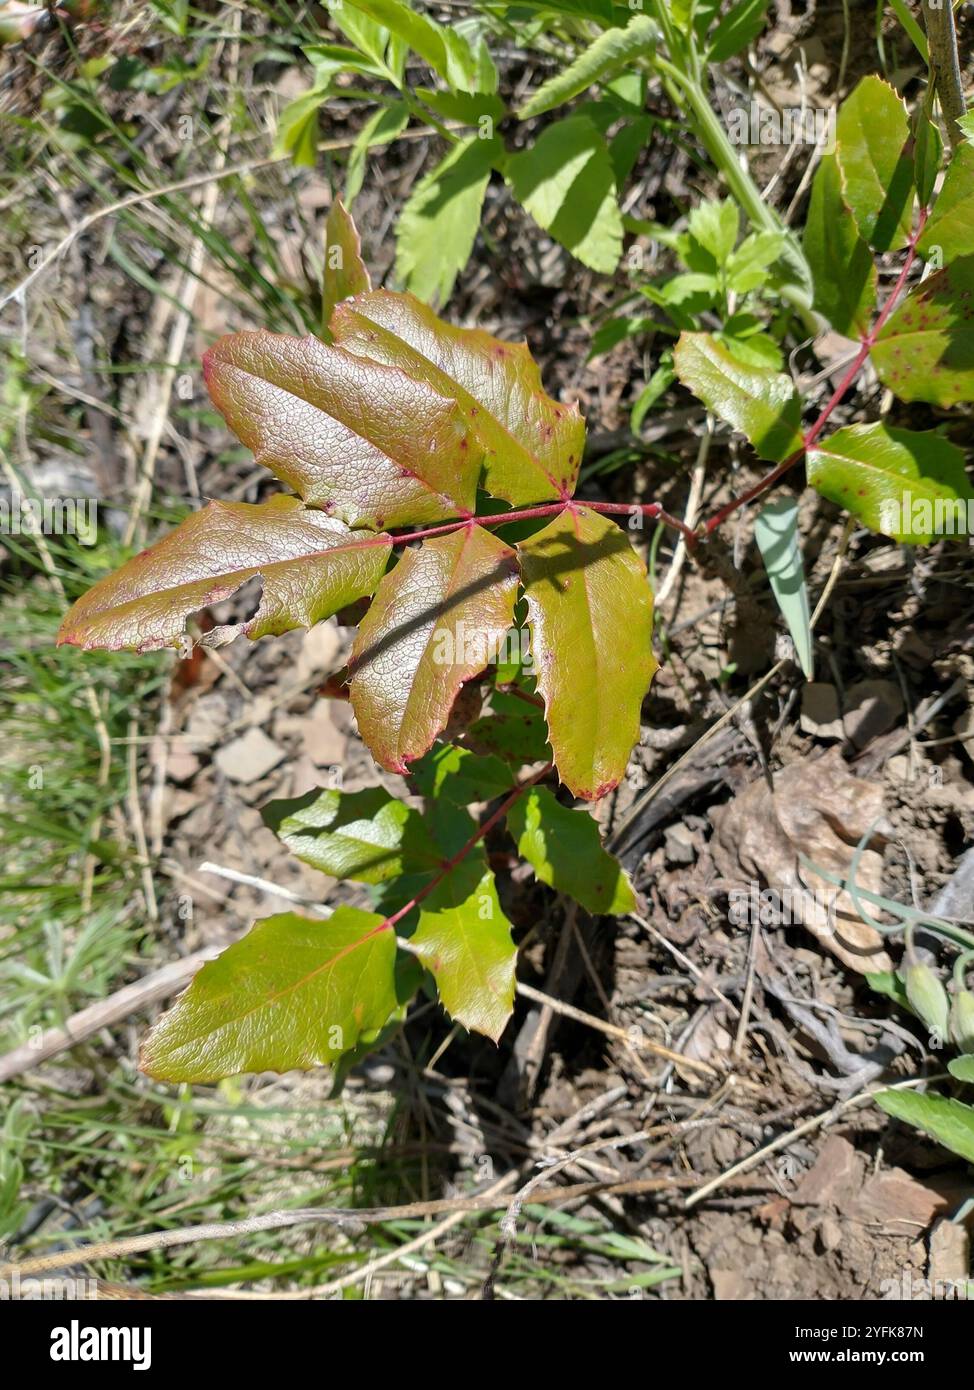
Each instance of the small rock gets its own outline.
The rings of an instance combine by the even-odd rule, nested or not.
[[[201,697],[193,708],[188,721],[186,733],[186,745],[194,752],[208,751],[220,738],[230,719],[228,703],[222,694],[215,692]]]
[[[199,759],[184,742],[180,741],[171,748],[166,765],[166,771],[169,781],[178,784],[183,784],[191,780],[199,770],[201,764]]]
[[[315,626],[306,633],[297,661],[297,681],[302,683],[318,673],[330,671],[339,664],[343,643],[334,623],[326,622]]]
[[[894,726],[904,711],[903,697],[897,684],[885,680],[866,680],[849,687],[845,693],[845,711],[843,723],[846,736],[857,748],[861,749]]]
[[[304,751],[315,765],[321,767],[341,764],[345,754],[346,736],[335,724],[331,703],[326,700],[319,700],[309,717],[302,721],[302,743]]]
[[[964,1225],[942,1218],[931,1230],[929,1245],[929,1277],[935,1288],[935,1297],[942,1297],[948,1286],[962,1288],[968,1282],[970,1267],[970,1238]],[[936,1285],[941,1285],[943,1292],[937,1294]]]
[[[792,1197],[794,1205],[838,1206],[859,1192],[864,1168],[863,1160],[852,1145],[841,1136],[831,1136],[823,1147],[812,1169],[804,1175]]]
[[[844,732],[837,690],[834,685],[823,682],[808,682],[803,686],[800,722],[801,730],[820,739],[843,739]]]
[[[914,1234],[930,1225],[936,1216],[944,1210],[947,1204],[943,1195],[932,1188],[917,1181],[903,1170],[894,1168],[871,1176],[864,1183],[858,1195],[843,1207],[844,1212],[852,1218],[881,1228],[893,1234]]]
[[[229,780],[243,784],[252,783],[264,776],[285,757],[285,751],[258,728],[250,728],[245,734],[234,740],[216,753],[214,761],[219,769]]]
[[[741,1273],[734,1270],[710,1269],[709,1274],[713,1288],[715,1301],[742,1301],[745,1297],[745,1282]]]
[[[832,1216],[826,1216],[820,1224],[817,1235],[820,1248],[825,1252],[830,1252],[838,1248],[842,1242],[842,1229],[839,1223]]]
[[[694,862],[696,855],[696,850],[691,832],[681,822],[666,828],[664,835],[666,860],[673,865],[688,865]]]

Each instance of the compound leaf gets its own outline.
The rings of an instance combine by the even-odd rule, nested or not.
[[[766,368],[744,365],[707,333],[683,332],[674,351],[674,362],[679,379],[711,410],[746,436],[760,458],[778,462],[803,448],[800,402],[790,377]]]
[[[373,593],[386,567],[391,548],[389,535],[350,530],[343,522],[303,506],[295,497],[279,496],[259,504],[212,502],[185,519],[174,531],[98,583],[75,603],[61,625],[58,642],[86,648],[133,648],[140,651],[183,644],[186,616],[229,597],[249,580],[259,575],[264,589],[256,614],[245,623],[213,630],[205,639],[212,646],[242,633],[253,639],[315,624],[359,598]]]
[[[636,899],[628,877],[616,859],[602,847],[596,822],[586,810],[563,807],[548,788],[534,787],[514,803],[507,815],[508,826],[518,845],[519,852],[531,865],[540,881],[558,891],[569,895],[592,914],[622,915],[635,909]]]
[[[623,776],[632,748],[639,737],[641,705],[657,667],[652,651],[652,597],[644,566],[619,527],[581,504],[571,504],[546,527],[518,545],[528,610],[533,667],[544,703],[549,737],[560,779],[576,796],[594,800],[610,791]]]
[[[327,920],[310,920],[289,912],[260,921],[216,959],[203,966],[188,989],[152,1029],[143,1046],[140,1062],[144,1071],[160,1081],[205,1083],[246,1072],[305,1070],[333,1061],[367,1035],[384,1027],[397,1005],[394,983],[396,936],[379,915],[343,905]]]
[[[232,430],[262,463],[310,503],[323,506],[351,525],[396,525],[440,520],[473,510],[479,463],[456,403],[397,369],[371,362],[310,336],[303,338],[260,331],[224,336],[204,355],[204,373],[210,395]]]
[[[966,475],[962,451],[937,434],[892,428],[881,422],[843,427],[807,451],[807,481],[825,497],[848,510],[867,526],[902,543],[928,544],[939,534],[967,535],[968,502],[974,502],[974,492]]]
[[[544,394],[539,370],[524,343],[504,343],[481,330],[457,328],[442,322],[430,308],[410,294],[395,294],[380,290],[340,305],[330,325],[336,341],[351,352],[380,363],[400,368],[409,376],[457,402],[469,430],[482,451],[487,490],[515,505],[556,498],[573,492],[584,446],[585,428],[576,406],[563,406]]]
[[[351,699],[360,733],[376,760],[390,771],[406,772],[408,764],[425,753],[447,722],[461,685],[489,665],[512,624],[517,585],[515,553],[481,526],[470,525],[450,534],[425,540],[419,548],[409,550],[382,583],[358,631],[351,658]]]

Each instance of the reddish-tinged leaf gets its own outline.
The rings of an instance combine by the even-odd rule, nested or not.
[[[204,639],[215,646],[243,633],[252,639],[316,624],[353,600],[374,591],[386,567],[391,547],[390,537],[362,530],[353,532],[339,520],[303,506],[296,498],[279,496],[259,505],[213,502],[186,518],[179,526],[151,548],[132,558],[119,571],[102,579],[75,604],[62,623],[57,641],[85,648],[132,648],[142,651],[182,644],[187,615],[224,600],[254,576],[260,576],[264,590],[257,612],[245,623],[211,630]]]
[[[313,338],[257,332],[229,335],[219,340],[204,356],[204,372],[210,395],[229,425],[257,459],[302,496],[353,525],[389,526],[423,523],[469,513],[473,509],[480,466],[479,451],[456,404],[423,382],[410,379],[404,372],[369,361]]]
[[[340,199],[336,197],[326,220],[324,242],[324,262],[322,276],[322,292],[321,335],[327,343],[331,341],[328,324],[335,306],[351,296],[371,290],[371,282],[368,271],[362,259],[360,237],[353,221]]]
[[[902,543],[925,544],[944,534],[959,536],[968,534],[967,516],[974,499],[974,492],[965,472],[963,451],[937,434],[889,428],[882,422],[848,426],[819,441],[807,454],[807,482],[830,500],[843,506],[872,529],[888,535]]]
[[[644,566],[619,527],[583,505],[571,504],[544,529],[518,546],[527,601],[533,659],[539,691],[544,699],[549,738],[559,776],[576,796],[594,800],[610,791],[623,776],[631,751],[639,736],[641,704],[658,665],[652,653],[652,597]]]
[[[400,772],[426,751],[446,725],[461,685],[489,665],[512,623],[517,584],[515,553],[483,528],[472,524],[450,534],[424,541],[418,549],[410,549],[386,577],[360,627],[352,652],[351,700],[361,735],[377,761],[390,770]]]
[[[329,920],[310,920],[289,912],[257,922],[250,932],[201,969],[174,1007],[162,1016],[144,1043],[140,1061],[144,1071],[161,1081],[205,1083],[246,1072],[303,1070],[329,1063],[382,1028],[397,1007],[394,980],[396,937],[380,915],[341,905]]]
[[[924,401],[945,407],[974,399],[974,255],[957,259],[947,268],[927,278],[908,295],[883,328],[870,354],[880,379],[903,401]]]
[[[498,1041],[512,1011],[515,991],[516,949],[511,939],[510,924],[500,907],[493,875],[477,854],[460,862],[420,904],[419,923],[409,942],[434,976],[442,1004],[457,1022]]]
[[[488,491],[517,505],[570,495],[576,484],[586,429],[576,406],[563,406],[546,395],[542,387],[540,373],[525,344],[503,342],[478,329],[457,328],[440,320],[433,311],[412,295],[379,290],[340,304],[330,322],[336,343],[370,360],[395,366],[458,402],[468,425],[481,447]]]

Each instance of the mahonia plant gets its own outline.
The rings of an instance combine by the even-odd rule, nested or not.
[[[794,384],[741,321],[717,334],[684,328],[672,356],[676,377],[775,468],[693,530],[651,504],[583,502],[574,498],[586,432],[579,412],[548,397],[527,347],[447,324],[415,296],[372,289],[353,223],[337,199],[327,221],[322,333],[302,339],[260,331],[224,336],[204,357],[209,395],[242,442],[291,490],[257,504],[211,502],[80,599],[65,620],[58,640],[91,649],[185,647],[187,617],[260,578],[261,603],[247,621],[208,632],[209,644],[309,627],[370,596],[344,676],[361,736],[382,768],[411,777],[425,811],[378,788],[348,793],[328,788],[266,806],[263,818],[297,857],[336,878],[368,884],[375,911],[342,905],[325,921],[288,913],[264,919],[203,969],[146,1040],[142,1065],[160,1080],[205,1082],[242,1072],[338,1064],[338,1076],[400,1023],[413,996],[432,976],[442,1004],[459,1024],[498,1039],[514,1006],[516,952],[483,843],[503,823],[539,881],[574,897],[588,912],[621,914],[636,906],[632,887],[586,810],[566,807],[543,782],[554,774],[574,797],[593,802],[618,784],[639,734],[640,708],[654,674],[652,596],[644,565],[611,514],[655,518],[678,529],[690,548],[805,459],[809,483],[875,531],[909,543],[930,542],[946,528],[965,535],[973,495],[960,450],[937,431],[917,432],[876,422],[849,425],[823,438],[825,425],[870,356],[881,381],[902,399],[948,406],[974,396],[974,148],[962,142],[933,201],[943,150],[926,109],[910,124],[904,102],[878,77],[862,80],[839,114],[835,154],[825,153],[814,180],[804,242],[818,311],[837,332],[860,341],[851,364],[809,429]],[[772,242],[737,241],[738,219],[716,204],[689,233],[706,253],[707,294],[764,285]],[[875,253],[905,252],[897,283],[878,310]],[[918,254],[938,268],[901,299]],[[463,697],[486,677],[491,682],[487,713]],[[509,637],[528,631],[528,655],[510,656]],[[478,826],[467,807],[497,801],[499,806]],[[506,545],[493,532],[520,522],[521,539]],[[465,747],[440,740],[460,728]]]
[[[353,223],[337,200],[326,228],[326,326],[319,338],[255,332],[224,336],[203,358],[209,395],[239,438],[295,495],[281,493],[259,504],[211,502],[84,595],[66,617],[58,640],[91,649],[185,647],[187,618],[260,577],[261,602],[247,622],[213,629],[203,640],[210,644],[307,628],[374,594],[357,634],[345,676],[360,735],[382,768],[414,777],[430,808],[426,816],[380,789],[350,793],[330,789],[265,808],[265,819],[297,856],[334,876],[384,889],[384,914],[341,905],[325,923],[288,913],[265,919],[203,970],[146,1041],[143,1064],[157,1078],[203,1082],[245,1071],[307,1067],[358,1054],[396,1023],[427,968],[450,1015],[467,1027],[498,1038],[513,1007],[515,948],[483,848],[483,837],[503,819],[539,879],[573,895],[592,912],[625,912],[636,904],[627,877],[601,846],[594,819],[564,806],[538,781],[553,767],[574,796],[594,801],[618,784],[639,734],[640,707],[657,666],[652,653],[652,597],[644,564],[608,512],[632,513],[630,506],[574,501],[585,431],[581,415],[547,396],[527,348],[446,324],[413,295],[372,290]],[[524,600],[534,691],[523,663],[507,661],[509,681],[470,732],[483,752],[432,745],[450,722],[463,686],[505,658],[521,594]],[[547,523],[510,547],[492,532],[501,524],[540,520]],[[478,828],[464,807],[500,796],[501,808]],[[541,773],[517,783],[511,764],[542,761]],[[474,511],[484,492],[509,509],[489,516]],[[506,698],[528,716],[514,721]],[[658,505],[634,509],[658,517]]]

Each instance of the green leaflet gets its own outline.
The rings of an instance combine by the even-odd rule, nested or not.
[[[247,581],[259,575],[264,589],[257,612],[249,621],[209,633],[207,642],[217,645],[241,633],[253,639],[316,624],[356,599],[373,593],[381,578],[391,551],[391,538],[364,530],[353,531],[336,519],[305,507],[295,498],[281,495],[259,504],[211,502],[187,518],[156,545],[129,560],[120,570],[102,579],[71,607],[61,626],[57,642],[88,648],[152,650],[183,645],[186,617],[233,594]]]
[[[688,219],[689,234],[712,256],[717,267],[725,266],[736,245],[739,232],[739,210],[732,200],[707,200],[691,210]]]
[[[727,13],[712,30],[707,61],[713,63],[721,63],[736,55],[756,39],[765,27],[768,0],[736,0]]]
[[[860,235],[853,216],[843,200],[838,166],[834,155],[825,153],[814,178],[804,237],[804,248],[814,281],[814,307],[822,313],[837,332],[856,339],[868,332],[876,302],[877,272],[872,254]]]
[[[623,229],[609,150],[601,131],[589,117],[580,115],[564,119],[544,128],[532,147],[508,159],[505,175],[515,197],[543,229],[587,266],[600,272],[613,273],[622,253]]]
[[[403,40],[452,88],[472,92],[479,90],[482,76],[477,57],[461,33],[446,26],[396,0],[343,0]]]
[[[498,757],[491,755],[480,756],[467,749],[447,744],[436,747],[411,767],[410,772],[423,796],[430,798],[442,798],[456,805],[465,807],[473,803],[487,801],[510,792],[514,784],[510,769]]]
[[[755,520],[755,539],[763,559],[773,593],[788,626],[802,671],[808,681],[814,677],[813,648],[809,602],[798,535],[798,505],[793,497],[774,498],[762,508]]]
[[[298,798],[274,800],[262,808],[262,818],[298,859],[338,879],[376,884],[414,873],[433,873],[441,864],[443,859],[421,814],[379,787],[348,793],[335,790],[313,790]]]
[[[877,251],[896,250],[905,245],[911,233],[914,195],[912,154],[906,149],[910,131],[905,105],[889,85],[877,76],[869,76],[862,79],[840,110],[836,130],[836,156],[840,170],[844,200],[851,209],[862,236]]]
[[[914,1126],[969,1162],[974,1162],[974,1108],[955,1100],[931,1093],[925,1094],[902,1090],[887,1090],[876,1093],[874,1100],[886,1113]]]
[[[274,155],[290,155],[296,167],[314,167],[317,159],[318,121],[320,108],[329,97],[331,89],[330,82],[326,82],[301,94],[286,105],[280,114],[274,145]]]
[[[748,438],[759,457],[778,462],[803,449],[800,402],[790,377],[764,368],[748,366],[737,360],[708,334],[683,332],[674,351],[674,363],[678,377],[706,406]]]
[[[915,114],[914,123],[914,175],[919,205],[924,208],[929,206],[941,165],[943,153],[943,144],[938,125],[929,119],[922,110]]]
[[[926,544],[943,535],[968,535],[969,502],[974,503],[974,492],[965,473],[963,452],[937,434],[896,429],[879,422],[847,427],[835,432],[807,452],[808,483],[872,529],[903,543]]]
[[[909,294],[882,329],[870,355],[880,379],[903,401],[926,401],[943,407],[974,399],[974,256],[966,256],[925,280]]]
[[[244,1072],[303,1070],[329,1063],[386,1024],[397,1005],[394,986],[395,936],[378,915],[342,905],[329,920],[309,920],[289,912],[257,922],[249,933],[201,968],[189,988],[153,1028],[143,1046],[139,1064],[151,1076],[160,1081],[206,1083]]]
[[[413,949],[435,978],[441,1002],[449,1014],[466,1028],[498,1040],[510,1016],[514,1002],[516,950],[510,935],[510,924],[500,907],[493,876],[483,861],[483,855],[474,854],[460,862],[419,905],[419,922],[409,941]]]
[[[331,341],[327,326],[335,305],[353,295],[371,290],[371,281],[361,256],[361,243],[357,229],[341,201],[336,196],[326,220],[323,253],[321,335],[326,342]]]
[[[645,52],[652,52],[659,42],[660,32],[654,20],[645,15],[635,15],[624,28],[610,29],[601,34],[572,62],[543,83],[517,111],[519,119],[526,120],[544,113],[568,102],[591,86]]]
[[[574,810],[561,805],[547,788],[534,787],[514,803],[507,815],[508,826],[518,845],[519,852],[531,865],[540,881],[571,897],[592,914],[621,915],[636,909],[636,899],[628,878],[618,861],[602,847],[597,823],[585,809]]]
[[[368,155],[372,149],[394,140],[407,126],[409,119],[409,108],[404,102],[394,102],[377,110],[364,124],[356,139],[348,158],[344,196],[345,205],[351,206],[361,189],[365,174]]]
[[[548,744],[546,724],[541,711],[514,695],[496,691],[491,695],[490,712],[473,723],[467,732],[467,740],[476,751],[495,755],[516,768],[526,763],[551,760],[551,750]]]
[[[944,182],[922,235],[917,243],[920,254],[940,267],[948,265],[960,257],[974,254],[974,146],[965,140],[957,149],[948,167]]]
[[[658,666],[652,652],[652,597],[645,569],[620,527],[577,502],[518,547],[528,611],[533,667],[544,703],[549,737],[560,779],[578,797],[596,800],[619,783],[639,734],[640,706]]]
[[[953,1077],[963,1082],[974,1084],[974,1054],[965,1054],[948,1061],[948,1069]]]
[[[403,209],[398,222],[396,272],[404,286],[423,300],[444,303],[450,296],[457,276],[467,263],[480,225],[481,209],[493,164],[501,149],[500,142],[475,136],[451,149],[443,161],[421,179]]]

